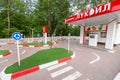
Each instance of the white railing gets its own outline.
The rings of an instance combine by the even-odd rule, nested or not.
[[[32,38],[23,38],[19,41],[21,42],[26,41],[27,42],[40,41],[40,42],[44,40],[43,37],[37,38],[39,37],[36,37]],[[62,39],[66,39],[67,41],[68,37],[69,36],[56,36],[52,37],[49,37],[47,38],[48,40],[49,41],[53,39],[55,40]],[[11,38],[0,38],[0,43],[6,43],[13,42],[15,41]],[[78,36],[71,36],[71,39],[80,39],[80,37]]]

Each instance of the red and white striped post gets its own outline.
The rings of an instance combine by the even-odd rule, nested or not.
[[[43,31],[44,43],[47,44],[47,26],[43,26]]]

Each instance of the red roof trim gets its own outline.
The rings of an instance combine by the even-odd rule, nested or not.
[[[67,24],[73,22],[80,20],[81,20],[93,17],[105,14],[116,11],[120,10],[120,0],[116,0],[118,1],[114,1],[109,3],[96,6],[96,7],[89,10],[85,11],[81,13],[76,14],[65,19],[65,21]]]

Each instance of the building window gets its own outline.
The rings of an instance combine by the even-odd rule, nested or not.
[[[101,38],[106,38],[106,32],[101,32]]]

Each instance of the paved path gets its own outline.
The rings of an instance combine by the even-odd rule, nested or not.
[[[45,69],[41,70],[42,71],[37,71],[33,73],[20,77],[14,80],[17,80],[51,80],[113,80],[116,75],[120,72],[120,62],[119,64],[120,58],[120,46],[115,47],[115,51],[116,52],[112,53],[106,51],[102,51],[95,49],[93,49],[85,47],[80,46],[78,42],[80,42],[77,40],[71,40],[71,43],[70,50],[74,51],[76,53],[76,57],[72,60],[66,62],[58,65],[54,65]],[[14,49],[15,45],[8,45],[7,47],[5,46],[0,47],[4,49],[9,49],[13,51],[13,54],[12,54],[7,57],[0,59],[0,61],[5,61],[4,63],[0,63],[0,71],[6,66],[17,61],[17,57],[14,56],[18,56],[17,55],[15,47]],[[21,57],[22,59],[26,57],[31,55],[34,52],[38,51],[40,49],[30,48],[22,48],[20,49],[22,54]],[[67,48],[67,41],[65,40],[60,40],[57,46],[55,47],[62,47]],[[23,53],[24,52],[26,53]]]

